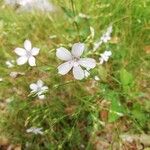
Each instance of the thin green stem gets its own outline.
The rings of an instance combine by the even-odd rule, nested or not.
[[[71,1],[71,5],[74,17],[73,19],[73,23],[77,31],[78,35],[78,40],[80,40],[80,32],[78,24],[75,20],[76,14],[74,2],[73,0],[69,0]]]

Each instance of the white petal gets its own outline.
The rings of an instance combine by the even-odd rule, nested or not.
[[[40,49],[35,47],[33,49],[32,47],[31,53],[34,57],[35,56],[39,54]]]
[[[112,55],[112,52],[110,51],[105,51],[105,53],[104,51],[105,55],[110,56]]]
[[[61,48],[58,48],[56,52],[56,56],[60,59],[66,61],[72,60],[72,56],[70,52],[65,48],[63,47],[59,47]]]
[[[110,57],[106,56],[102,59],[105,59],[103,60],[107,62],[109,58]]]
[[[47,86],[43,86],[41,90],[43,91],[47,91],[48,89],[48,87]]]
[[[25,56],[26,54],[26,50],[22,48],[17,48],[14,50],[17,55],[21,56]]]
[[[36,66],[35,59],[32,55],[30,58],[29,56],[28,62],[30,66]]]
[[[82,43],[75,43],[72,47],[72,51],[71,52],[73,56],[77,57],[77,58],[81,56],[85,48],[85,45]]]
[[[17,63],[18,65],[22,65],[26,63],[28,59],[26,56],[22,56],[17,59]]]
[[[34,91],[37,91],[37,87],[38,88],[36,84],[34,83],[32,84],[30,84],[30,89]]]
[[[96,61],[94,59],[90,58],[81,58],[78,62],[80,65],[88,69],[94,68],[96,65]]]
[[[66,62],[64,63],[59,66],[58,67],[58,73],[62,75],[64,75],[68,73],[71,69],[73,66],[72,64],[74,63]]]
[[[104,62],[105,61],[101,58],[99,58],[100,64],[103,64]]]
[[[14,67],[14,63],[13,60],[9,61],[9,60],[4,63],[6,64],[8,68],[10,68]]]
[[[25,40],[24,44],[24,48],[29,51],[30,51],[32,46],[31,41],[27,40]]]
[[[42,99],[40,100],[45,99],[45,95],[39,95],[39,97],[38,95],[39,99]]]
[[[73,67],[73,72],[74,78],[78,80],[82,80],[84,77],[84,70],[79,66],[75,66],[77,67]]]
[[[25,131],[28,133],[29,133],[33,131],[33,128],[30,128]]]
[[[97,81],[99,81],[101,79],[97,76],[96,76],[93,78]]]
[[[42,87],[44,83],[43,82],[42,80],[38,80],[37,83],[38,87]]]

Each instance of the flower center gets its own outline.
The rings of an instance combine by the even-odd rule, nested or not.
[[[37,87],[37,92],[40,92],[41,91],[41,87]]]
[[[26,51],[26,55],[28,58],[32,56],[31,52],[30,51]]]
[[[79,58],[73,58],[72,62],[74,67],[75,67],[79,66],[79,62],[78,64]]]

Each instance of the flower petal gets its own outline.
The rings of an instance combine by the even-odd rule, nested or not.
[[[29,133],[33,131],[33,128],[30,128],[25,131],[28,133]]]
[[[100,64],[103,64],[104,62],[105,61],[101,58],[99,58]]]
[[[28,59],[26,56],[22,56],[18,58],[17,61],[17,65],[22,65],[26,63]]]
[[[36,66],[35,59],[32,55],[30,58],[29,56],[28,62],[30,66]]]
[[[42,87],[44,84],[42,80],[38,80],[37,82],[37,86],[40,87]]]
[[[71,69],[73,67],[73,63],[67,62],[64,63],[59,66],[58,67],[58,73],[62,75],[64,75],[68,73]]]
[[[25,40],[24,44],[24,48],[29,51],[31,50],[32,46],[31,41],[29,40]]]
[[[17,55],[21,56],[25,56],[26,54],[26,50],[22,48],[17,48],[14,50]]]
[[[77,58],[81,56],[85,48],[85,45],[82,43],[75,43],[72,47],[72,51],[71,52],[73,56],[77,57]]]
[[[46,91],[48,90],[48,87],[46,86],[44,86],[40,89],[45,92]]]
[[[106,51],[103,53],[107,56],[111,56],[112,54],[112,52],[110,51]]]
[[[82,80],[84,77],[84,70],[79,66],[75,66],[77,67],[73,67],[73,72],[74,78],[78,80]]]
[[[31,49],[31,54],[34,56],[38,55],[40,50],[41,49],[35,47]]]
[[[38,98],[42,100],[45,99],[45,95],[38,95]],[[39,132],[40,132],[40,131],[39,130]]]
[[[56,52],[56,56],[60,59],[66,61],[68,61],[72,59],[72,55],[71,54],[66,48],[62,47],[58,48]]]
[[[38,88],[36,84],[35,83],[31,83],[33,84],[30,84],[30,89],[34,91],[37,91],[37,87]]]
[[[95,67],[96,65],[96,61],[94,59],[90,58],[81,58],[78,62],[79,64],[87,69],[90,69]]]

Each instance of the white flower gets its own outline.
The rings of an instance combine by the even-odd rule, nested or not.
[[[102,43],[106,43],[111,39],[112,27],[113,26],[109,26],[106,31],[100,38],[97,42],[94,43],[94,51],[95,51],[100,47]]]
[[[102,57],[99,58],[100,62],[100,64],[104,64],[103,63],[108,61],[109,57],[113,54],[112,53],[111,51],[106,51],[103,53],[99,55]]]
[[[94,59],[90,58],[80,58],[80,57],[83,53],[85,49],[85,45],[82,43],[77,43],[73,44],[71,52],[69,52],[66,48],[62,47],[58,48],[56,54],[56,56],[60,59],[64,61],[66,61],[66,62],[62,64],[59,67],[58,65],[58,70],[59,74],[63,75],[67,74],[73,67],[73,72],[74,78],[78,80],[82,80],[85,76],[85,74],[84,70],[89,70],[95,67],[96,65],[96,61]],[[85,69],[83,69],[84,67]]]
[[[31,41],[27,40],[25,40],[24,44],[24,48],[17,48],[15,49],[15,53],[20,56],[17,60],[17,64],[20,65],[22,65],[28,62],[30,66],[36,66],[35,59],[34,55],[35,56],[39,54],[39,50],[41,49],[34,47],[32,49],[32,46]]]
[[[30,89],[32,90],[31,93],[33,93],[37,94],[39,99],[44,99],[45,97],[44,93],[47,92],[48,88],[47,86],[44,86],[44,84],[42,80],[38,80],[37,83],[34,83],[30,84]]]
[[[10,77],[15,78],[18,76],[18,72],[12,72],[8,75],[10,75]]]
[[[97,81],[99,81],[101,79],[97,76],[96,76],[93,78]]]
[[[87,15],[82,13],[79,13],[79,17],[83,18],[88,19],[91,17]]]
[[[8,68],[13,68],[14,66],[14,60],[9,60],[4,63],[6,64]]]
[[[4,81],[2,80],[4,79],[0,77],[0,82]]]
[[[113,26],[109,26],[104,34],[102,35],[101,40],[102,42],[106,43],[111,39],[112,27]]]
[[[43,131],[40,131],[44,129],[42,128],[40,128],[32,127],[26,130],[27,133],[33,133],[37,135],[38,134],[39,134],[43,135]]]
[[[10,75],[10,77],[15,78],[20,75],[22,75],[22,76],[26,74],[22,72],[14,72],[16,71],[12,72],[8,75]]]

